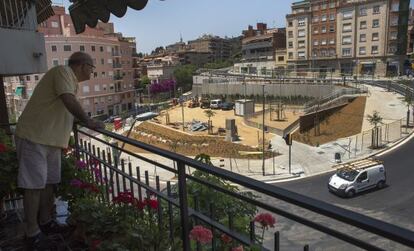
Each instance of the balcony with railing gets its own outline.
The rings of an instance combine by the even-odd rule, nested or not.
[[[121,74],[116,74],[113,76],[113,80],[117,81],[121,81],[123,79],[123,75]]]
[[[76,126],[74,130],[74,152],[64,158],[62,184],[63,188],[61,192],[70,202],[70,218],[82,232],[89,245],[110,245],[127,250],[141,249],[147,250],[226,250],[242,246],[248,250],[296,250],[323,249],[327,247],[333,250],[400,250],[414,247],[414,232],[340,207],[246,177],[211,165],[207,156],[202,155],[196,160],[137,141],[112,132],[101,130],[95,131]]]
[[[113,68],[115,69],[122,68],[122,64],[118,62],[113,62]]]

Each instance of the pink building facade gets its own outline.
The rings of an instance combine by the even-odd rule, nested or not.
[[[95,70],[90,80],[80,83],[77,96],[82,106],[89,116],[108,115],[117,115],[133,110],[135,106],[135,91],[134,80],[139,76],[136,76],[134,66],[134,57],[136,54],[136,47],[135,38],[125,38],[119,33],[115,33],[114,28],[112,23],[99,23],[96,28],[92,29],[87,27],[84,33],[76,35],[69,15],[65,13],[65,7],[54,7],[55,15],[39,26],[39,31],[44,33],[47,58],[48,68],[58,65],[66,65],[71,54],[78,51],[83,51],[89,54],[94,59]]]

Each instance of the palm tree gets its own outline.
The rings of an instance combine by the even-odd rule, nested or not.
[[[379,146],[379,130],[378,125],[382,123],[383,118],[380,116],[378,111],[374,111],[372,115],[368,115],[368,116],[367,120],[371,123],[370,124],[374,126],[372,136],[372,145],[370,145],[374,148],[378,148]]]
[[[204,111],[205,114],[208,118],[208,133],[211,134],[212,130],[212,126],[211,117],[212,117],[217,113],[215,112],[210,109]]]

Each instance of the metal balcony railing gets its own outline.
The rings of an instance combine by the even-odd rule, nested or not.
[[[245,204],[249,204],[277,215],[289,221],[289,226],[297,224],[306,226],[300,230],[293,226],[295,238],[288,241],[290,249],[297,245],[308,251],[309,247],[308,241],[322,239],[321,234],[335,238],[339,240],[340,245],[346,245],[346,250],[354,250],[358,247],[367,250],[387,250],[391,240],[394,250],[398,249],[395,245],[404,245],[414,248],[414,232],[343,208],[243,176],[230,171],[208,165],[175,153],[168,151],[104,130],[93,131],[77,126],[74,130],[77,158],[86,162],[92,159],[99,161],[99,167],[105,178],[110,181],[103,200],[109,202],[122,191],[128,190],[140,199],[146,196],[154,195],[162,206],[158,211],[159,218],[166,211],[169,219],[161,219],[169,224],[170,235],[164,238],[172,238],[173,227],[180,226],[182,245],[181,250],[190,251],[189,231],[192,223],[202,223],[212,229],[213,235],[212,250],[216,250],[217,233],[224,233],[236,241],[246,246],[251,246],[256,242],[254,222],[250,224],[249,234],[243,234],[235,231],[232,219],[232,213],[228,211],[228,221],[223,222],[214,218],[215,201],[211,202],[207,213],[198,207],[196,201],[197,195],[186,193],[189,182],[200,184],[207,189],[228,196]],[[193,175],[196,169],[212,176],[232,183],[254,193],[257,197],[250,197],[242,193],[234,192]],[[279,250],[288,229],[284,229],[268,235],[275,240],[264,245],[261,250]],[[98,136],[96,132],[121,144],[125,144],[142,150],[152,155],[135,153],[118,145],[109,143]],[[166,191],[162,191],[159,173],[163,172],[176,176],[174,187],[170,180],[166,182]],[[194,196],[195,208],[189,208],[189,196]],[[286,208],[285,204],[298,207],[300,211]],[[179,215],[179,222],[173,222],[173,216]],[[172,187],[178,188],[175,197]],[[316,215],[316,219],[309,217],[309,213]],[[298,240],[301,236],[306,236],[306,240]],[[276,199],[278,203],[270,203]],[[335,250],[335,245],[329,247]]]
[[[122,68],[122,67],[121,63],[114,62],[113,64],[113,68]]]
[[[121,56],[119,51],[112,51],[112,56],[115,57]]]
[[[123,76],[118,74],[117,74],[113,76],[113,80],[122,80],[123,78]]]

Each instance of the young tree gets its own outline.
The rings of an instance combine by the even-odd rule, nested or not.
[[[378,125],[382,123],[383,118],[380,116],[378,111],[374,111],[372,115],[368,115],[368,116],[367,120],[371,123],[370,124],[374,126],[373,130],[371,131],[373,132],[372,137],[372,147],[374,148],[378,148],[379,146],[379,130]]]
[[[208,133],[211,134],[212,132],[212,126],[211,117],[212,117],[217,113],[215,112],[210,109],[204,111],[205,114],[208,118]]]
[[[410,127],[409,126],[410,116],[410,106],[412,106],[413,102],[411,93],[407,88],[406,93],[406,94],[403,101],[406,104],[407,108],[407,113],[406,124],[406,128]]]

